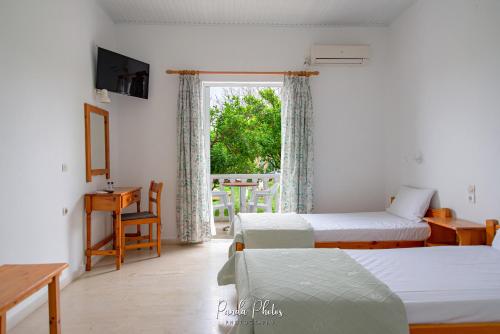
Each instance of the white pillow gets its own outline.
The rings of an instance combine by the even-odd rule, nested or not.
[[[394,200],[390,206],[386,211],[390,213],[416,222],[421,221],[429,207],[432,198],[435,192],[433,189],[422,189],[405,186],[401,186]]]
[[[498,230],[494,238],[492,243],[492,247],[493,247],[500,250],[500,230]]]

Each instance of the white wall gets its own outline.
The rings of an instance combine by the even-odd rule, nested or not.
[[[63,281],[67,282],[82,270],[84,245],[83,194],[103,184],[102,176],[90,184],[85,183],[84,128],[83,102],[94,103],[95,43],[114,49],[114,25],[94,1],[80,0],[39,1],[35,0],[11,0],[0,2],[0,72],[2,76],[0,83],[0,154],[1,158],[0,175],[0,263],[68,262],[71,266],[63,275]],[[39,294],[9,312],[9,327],[13,326],[26,312],[43,301],[43,295]],[[118,121],[116,113],[110,110],[112,166],[117,160],[117,145],[116,128]],[[96,222],[94,235],[96,239],[103,236],[105,226],[101,215],[100,224]],[[61,171],[62,163],[66,163],[69,169],[66,174]],[[67,216],[62,215],[62,207],[70,208]]]
[[[440,194],[434,204],[453,208],[458,216],[479,221],[500,216],[500,61],[500,2],[495,0],[421,0],[404,13],[390,28],[390,62],[392,75],[388,87],[388,98],[390,102],[386,119],[387,131],[386,164],[387,194],[392,193],[400,183],[436,188]],[[466,191],[469,184],[475,184],[477,188],[477,203],[473,205],[468,204]],[[424,162],[419,165],[404,160],[404,156],[413,156],[418,151],[422,151]]]
[[[315,119],[315,200],[316,212],[333,212],[383,209],[385,204],[382,154],[384,145],[383,128],[383,80],[385,65],[387,28],[289,28],[214,26],[159,26],[117,25],[118,51],[151,64],[150,99],[145,100],[113,95],[120,113],[119,126],[120,145],[118,182],[131,185],[141,185],[146,188],[150,179],[155,178],[166,182],[166,193],[163,204],[166,229],[165,238],[175,239],[176,129],[177,77],[165,74],[166,68],[224,70],[285,70],[302,69],[304,58],[313,43],[366,43],[372,46],[372,63],[363,67],[317,67],[321,72],[320,77],[312,79]],[[207,80],[280,81],[281,77],[207,77],[201,78]]]

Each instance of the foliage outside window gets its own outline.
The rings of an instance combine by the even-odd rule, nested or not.
[[[215,96],[211,96],[210,113],[211,128],[210,137],[211,174],[260,173],[271,173],[280,169],[281,151],[281,108],[280,87],[268,87],[264,88],[256,87],[221,87]]]

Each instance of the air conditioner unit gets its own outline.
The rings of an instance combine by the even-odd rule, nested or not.
[[[369,45],[313,45],[311,49],[311,64],[353,64],[360,65],[365,63],[369,58],[369,53],[370,49]]]

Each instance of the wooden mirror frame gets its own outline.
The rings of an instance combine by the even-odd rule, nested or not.
[[[109,134],[109,112],[105,110],[89,104],[85,102],[84,106],[85,124],[85,142],[86,164],[86,182],[92,182],[92,176],[101,175],[106,175],[106,179],[110,178]],[[95,113],[104,116],[105,138],[105,169],[92,169],[91,160],[91,126],[90,121],[91,117],[91,113]]]

